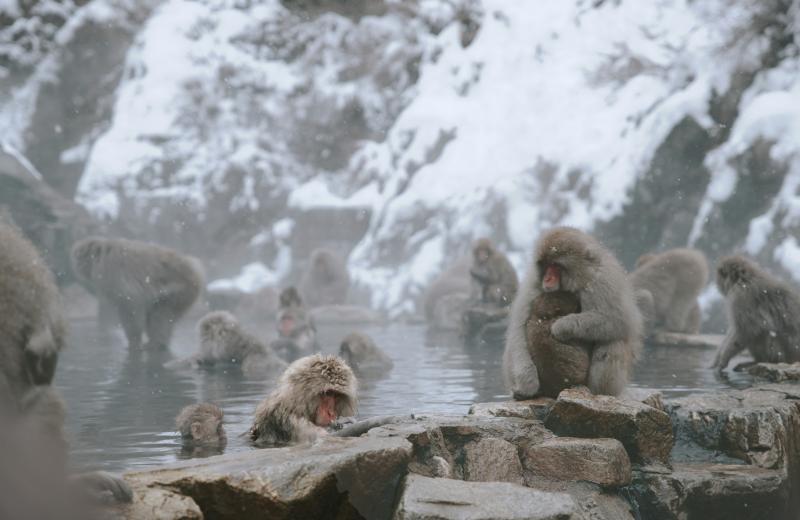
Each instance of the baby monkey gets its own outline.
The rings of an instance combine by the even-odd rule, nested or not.
[[[227,439],[223,424],[224,413],[217,405],[209,403],[202,403],[185,406],[180,412],[175,419],[176,430],[181,434],[182,442],[182,453],[191,456],[207,456],[222,453],[227,443]]]
[[[526,325],[527,344],[538,373],[540,384],[539,395],[555,397],[564,389],[587,383],[589,371],[591,350],[589,346],[580,345],[576,346],[563,343],[554,338],[551,333],[552,324],[560,317],[580,312],[580,303],[576,294],[565,291],[542,292],[531,304],[531,315]]]

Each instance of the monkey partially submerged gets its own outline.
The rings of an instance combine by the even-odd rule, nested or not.
[[[207,456],[222,453],[227,443],[227,439],[223,424],[224,413],[218,406],[210,403],[200,403],[186,406],[182,409],[176,418],[176,429],[181,435],[184,454],[192,456]]]
[[[219,364],[230,364],[240,366],[243,372],[250,374],[283,371],[287,365],[273,350],[255,337],[244,330],[238,320],[230,313],[226,311],[214,311],[201,318],[197,328],[200,341],[200,351],[196,354],[185,359],[173,361],[166,364],[166,368],[209,367]]]
[[[298,291],[293,285],[282,291],[279,297],[280,306],[277,314],[276,325],[279,337],[271,342],[270,347],[283,359],[291,362],[299,358],[313,353],[319,350],[316,327],[313,320],[305,307]]]
[[[253,425],[249,431],[249,438],[257,447],[276,447],[312,441],[329,432],[325,429],[340,417],[351,416],[355,414],[357,403],[357,381],[350,367],[338,357],[316,354],[299,359],[291,364],[280,378],[277,388],[257,406]]]
[[[342,304],[346,302],[350,284],[350,277],[344,262],[338,255],[326,249],[315,249],[311,255],[310,264],[301,281],[300,288],[306,302],[311,307],[315,307],[325,305]]]
[[[556,340],[551,333],[551,325],[560,317],[580,312],[580,302],[575,294],[566,291],[543,292],[531,303],[531,314],[526,325],[526,332],[529,352],[537,369],[540,386],[537,394],[555,398],[563,390],[574,386],[587,384],[590,364],[591,345],[570,345]]]
[[[721,260],[717,267],[717,285],[726,301],[728,320],[728,332],[716,355],[712,368],[722,371],[734,356],[746,349],[752,354],[754,362],[737,366],[736,371],[758,362],[778,363],[783,362],[791,363],[800,361],[800,296],[793,288],[761,269],[757,264],[742,256],[731,256]]]
[[[545,233],[537,243],[535,257],[513,303],[510,315],[503,361],[503,369],[507,384],[516,400],[535,397],[540,391],[539,371],[548,371],[552,368],[546,362],[540,367],[535,366],[529,350],[526,326],[531,313],[531,305],[542,293],[564,291],[574,294],[578,299],[581,311],[555,319],[550,328],[551,334],[559,342],[576,346],[591,344],[592,350],[587,385],[594,394],[617,395],[624,389],[634,362],[642,346],[642,319],[635,300],[632,286],[624,270],[612,253],[591,236],[574,228],[560,227]]]
[[[390,357],[382,351],[368,335],[358,332],[354,332],[347,335],[342,341],[339,351],[339,356],[352,368],[354,372],[360,376],[367,375],[378,375],[383,374],[389,371],[393,368],[394,364]]]
[[[73,269],[78,279],[103,302],[107,302],[115,308],[131,348],[139,348],[142,343],[142,335],[146,333],[149,347],[167,348],[175,323],[181,318],[197,299],[204,281],[193,260],[173,250],[152,244],[138,241],[97,237],[91,237],[75,243],[71,254]]]

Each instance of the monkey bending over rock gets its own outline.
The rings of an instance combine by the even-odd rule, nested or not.
[[[537,243],[534,260],[513,302],[510,314],[503,363],[505,378],[515,400],[535,397],[540,391],[539,371],[551,370],[546,362],[537,369],[529,351],[526,326],[531,314],[531,304],[544,292],[566,291],[576,295],[580,304],[580,312],[557,318],[551,327],[552,338],[569,345],[593,344],[587,384],[594,394],[618,395],[625,387],[634,361],[642,347],[642,319],[635,300],[632,286],[624,270],[612,253],[591,236],[574,228],[560,227],[546,232]]]
[[[706,259],[702,252],[692,249],[680,248],[666,251],[659,254],[647,254],[639,258],[635,271],[629,275],[636,292],[637,300],[647,327],[650,331],[659,330],[696,334],[700,331],[701,314],[697,299],[703,289],[708,282],[708,268]]]
[[[791,363],[800,361],[800,296],[794,289],[763,270],[752,261],[742,256],[731,256],[723,259],[718,263],[716,277],[717,285],[726,301],[729,328],[725,339],[717,352],[712,368],[722,371],[734,356],[747,348],[755,362],[738,365],[736,371],[759,362],[779,363],[784,362]]]
[[[575,294],[565,291],[555,291],[540,294],[531,304],[531,315],[526,325],[527,343],[530,355],[536,367],[540,385],[538,395],[556,398],[562,390],[575,386],[587,384],[590,365],[591,345],[571,345],[559,342],[551,335],[551,326],[559,317],[580,313],[580,302]]]
[[[147,347],[167,348],[175,323],[183,316],[196,300],[204,283],[201,274],[197,271],[194,261],[168,248],[133,240],[91,237],[75,243],[71,255],[74,271],[79,280],[102,301],[108,302],[115,307],[131,349],[142,346],[142,334],[146,333],[148,340]]]
[[[280,378],[277,388],[263,401],[257,407],[253,424],[249,432],[249,438],[257,447],[275,447],[314,441],[318,436],[328,435],[326,428],[340,417],[354,415],[357,407],[357,380],[349,366],[338,357],[315,354],[297,360],[290,365]]]

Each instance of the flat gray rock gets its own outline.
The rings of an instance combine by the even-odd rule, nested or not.
[[[524,450],[523,463],[525,468],[535,476],[551,480],[566,481],[585,481],[594,483],[604,487],[619,487],[629,484],[631,480],[631,467],[629,458],[622,444],[617,439],[588,439],[561,437],[547,440],[541,444],[529,447]]]
[[[683,347],[692,348],[718,348],[724,339],[724,335],[698,334],[690,334],[667,332],[657,332],[647,338],[647,343],[663,346]]]
[[[531,420],[543,420],[556,400],[548,397],[540,397],[535,399],[520,401],[512,401],[492,403],[476,403],[471,406],[468,413],[472,415],[486,417],[514,417]]]
[[[565,493],[539,491],[515,484],[494,482],[466,482],[457,480],[425,477],[413,474],[408,476],[404,483],[400,500],[394,516],[395,520],[562,520],[585,518],[573,498]]]
[[[749,373],[754,376],[773,382],[800,382],[800,362],[798,363],[759,363],[749,368]]]

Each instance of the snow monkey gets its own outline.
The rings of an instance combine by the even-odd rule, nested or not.
[[[275,354],[271,348],[243,329],[239,321],[230,313],[226,311],[214,311],[207,314],[199,321],[197,329],[200,340],[200,352],[186,359],[170,362],[165,365],[169,368],[194,367],[201,366],[212,366],[218,363],[227,363],[238,364],[245,373],[255,373],[281,371],[286,368],[286,363]]]
[[[554,320],[550,330],[553,338],[561,343],[580,346],[589,343],[592,347],[587,385],[594,394],[617,395],[624,389],[634,361],[642,346],[642,319],[634,298],[633,288],[623,268],[608,249],[591,236],[574,228],[560,227],[546,232],[537,243],[534,260],[512,304],[503,362],[505,378],[515,399],[531,398],[539,393],[541,383],[527,344],[526,325],[531,316],[532,304],[542,292],[566,291],[575,294],[579,300],[580,312],[567,315]],[[546,361],[539,371],[550,371]]]
[[[345,303],[350,285],[350,278],[345,265],[341,258],[331,251],[324,249],[316,249],[312,253],[309,267],[302,279],[300,289],[307,304],[312,307]]]
[[[64,403],[52,385],[59,354],[65,344],[66,328],[59,294],[52,275],[38,252],[17,228],[0,220],[0,458],[3,462],[0,466],[0,518],[73,518],[71,508],[78,505],[76,499],[101,497],[121,501],[131,501],[132,493],[128,485],[119,477],[103,472],[95,472],[69,476],[67,469],[67,446],[63,430],[65,415]],[[76,518],[86,517],[76,513]]]
[[[90,237],[75,244],[72,250],[73,268],[79,280],[102,301],[106,301],[115,307],[130,347],[137,348],[141,346],[142,334],[146,333],[148,340],[147,346],[164,348],[168,346],[175,323],[180,319],[196,300],[204,283],[192,260],[173,250],[140,241],[95,237]]]
[[[339,417],[355,415],[357,403],[357,380],[349,366],[338,357],[316,354],[299,359],[291,364],[280,378],[277,388],[263,401],[257,407],[253,424],[249,432],[249,437],[254,444],[260,447],[274,447],[313,441],[320,436],[328,434],[326,429]]]
[[[347,335],[342,341],[340,346],[339,355],[359,376],[369,374],[378,374],[386,372],[392,369],[394,364],[390,357],[377,347],[371,336],[358,332],[354,332]]]
[[[208,403],[199,403],[184,407],[177,416],[175,421],[176,429],[181,435],[184,451],[194,455],[216,454],[222,452],[226,445],[227,439],[223,424],[224,414],[221,408],[214,404]]]
[[[560,290],[540,293],[531,305],[531,314],[526,325],[526,335],[529,352],[536,368],[540,384],[538,395],[557,397],[562,390],[575,386],[587,384],[590,364],[591,345],[570,345],[558,341],[551,335],[551,326],[559,317],[580,313],[580,303],[575,293]]]
[[[488,238],[480,238],[473,245],[473,261],[470,270],[470,274],[473,281],[473,299],[485,303],[491,303],[504,307],[510,305],[514,298],[518,287],[518,277],[507,257],[496,249]]]
[[[317,342],[317,331],[313,320],[303,305],[303,301],[295,287],[291,286],[281,292],[279,298],[280,305],[276,321],[277,330],[279,337],[271,343],[271,347],[285,360],[291,361],[319,350],[319,346]]]
[[[701,314],[697,299],[702,290],[708,282],[708,269],[706,259],[702,252],[692,249],[680,248],[666,251],[659,254],[647,254],[638,259],[635,271],[629,275],[635,290],[640,309],[649,331],[664,330],[669,332],[698,333],[700,329]]]
[[[742,256],[731,256],[721,259],[717,266],[716,283],[726,302],[728,321],[728,332],[716,355],[712,368],[722,371],[736,354],[747,348],[754,359],[754,363],[746,363],[735,367],[740,369],[758,362],[800,362],[800,295],[786,284],[764,271],[752,261]]]

